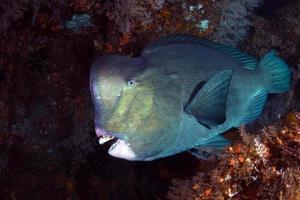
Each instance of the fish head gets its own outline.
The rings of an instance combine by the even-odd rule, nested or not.
[[[90,81],[92,97],[95,109],[95,123],[96,133],[99,138],[99,142],[102,143],[113,138],[117,138],[116,142],[112,144],[108,152],[112,156],[129,160],[152,160],[157,158],[173,144],[176,138],[176,128],[179,123],[181,110],[178,89],[170,77],[155,68],[148,67],[148,62],[141,57],[136,58],[132,58],[121,56],[109,56],[98,60],[92,67]]]

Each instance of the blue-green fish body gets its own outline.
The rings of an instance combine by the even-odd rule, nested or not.
[[[237,127],[255,120],[262,112],[268,93],[280,93],[288,90],[290,83],[290,71],[287,65],[272,51],[265,55],[259,62],[254,58],[231,47],[225,46],[217,43],[187,35],[175,35],[163,38],[156,42],[145,47],[140,57],[133,58],[122,56],[107,56],[94,63],[91,72],[91,88],[95,110],[96,133],[100,138],[100,142],[108,140],[108,136],[117,137],[118,141],[111,146],[109,153],[113,156],[130,160],[152,160],[168,156],[194,148],[209,147],[220,148],[229,143],[220,134],[233,127]]]

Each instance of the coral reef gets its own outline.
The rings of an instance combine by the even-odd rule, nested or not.
[[[246,38],[249,29],[253,24],[250,18],[253,11],[256,8],[264,1],[261,0],[234,0],[230,1],[226,1],[223,5],[224,7],[222,11],[222,16],[220,22],[215,31],[212,38],[222,43],[231,45],[232,46],[236,46],[242,41]]]
[[[220,16],[220,6],[212,1],[203,0],[169,1],[147,1],[127,0],[125,1],[107,1],[102,5],[103,9],[101,9],[95,13],[95,17],[106,16],[108,20],[106,23],[106,30],[111,30],[109,35],[108,33],[105,38],[100,36],[94,40],[95,46],[99,53],[110,53],[114,52],[132,54],[138,54],[143,47],[150,42],[162,36],[174,33],[188,33],[201,36],[207,36],[213,32],[219,22]]]
[[[138,21],[146,25],[152,23],[153,21],[152,11],[158,10],[162,9],[164,4],[164,0],[141,1],[136,0],[128,1],[116,0],[114,1],[107,1],[105,6],[104,4],[104,6],[107,10],[107,15],[109,19],[114,21],[115,24],[119,26],[120,27],[117,27],[119,32],[123,33],[127,33],[131,31],[132,31],[135,21]]]
[[[200,172],[191,179],[187,180],[173,180],[173,182],[168,195],[168,199],[225,199],[229,198],[238,199],[242,198],[251,199],[299,199],[300,191],[300,150],[299,146],[300,136],[300,112],[296,113],[290,113],[283,121],[280,127],[270,127],[264,128],[258,136],[251,135],[242,128],[240,131],[242,142],[234,145],[226,149],[226,154],[218,160],[216,167],[206,173]]]
[[[0,195],[3,200],[43,199],[165,199],[167,194],[169,199],[220,199],[252,197],[259,199],[296,199],[299,195],[299,139],[300,77],[299,20],[299,2],[279,4],[275,7],[265,4],[259,9],[260,0],[152,0],[148,1],[128,0],[49,0],[3,0],[0,4],[0,172]],[[89,95],[89,68],[95,58],[104,54],[115,53],[137,55],[143,47],[151,41],[171,33],[188,33],[243,47],[249,54],[259,57],[273,48],[287,61],[294,73],[293,86],[289,93],[271,97],[261,118],[241,131],[241,136],[233,146],[228,148],[223,157],[213,160],[199,160],[187,153],[149,163],[129,162],[112,158],[107,155],[107,146],[99,147],[94,131],[93,112]],[[258,134],[261,128],[263,134]],[[232,131],[234,136],[238,131]]]

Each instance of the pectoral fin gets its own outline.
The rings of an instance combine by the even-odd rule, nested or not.
[[[231,77],[232,73],[232,70],[224,70],[209,80],[204,84],[200,86],[202,86],[194,96],[191,100],[191,97],[184,110],[189,114],[194,115],[197,120],[202,124],[209,127],[215,126],[222,123],[226,120],[226,109],[227,95]]]

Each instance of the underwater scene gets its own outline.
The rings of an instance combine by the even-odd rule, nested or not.
[[[226,200],[300,200],[300,0],[0,0],[0,200]]]

